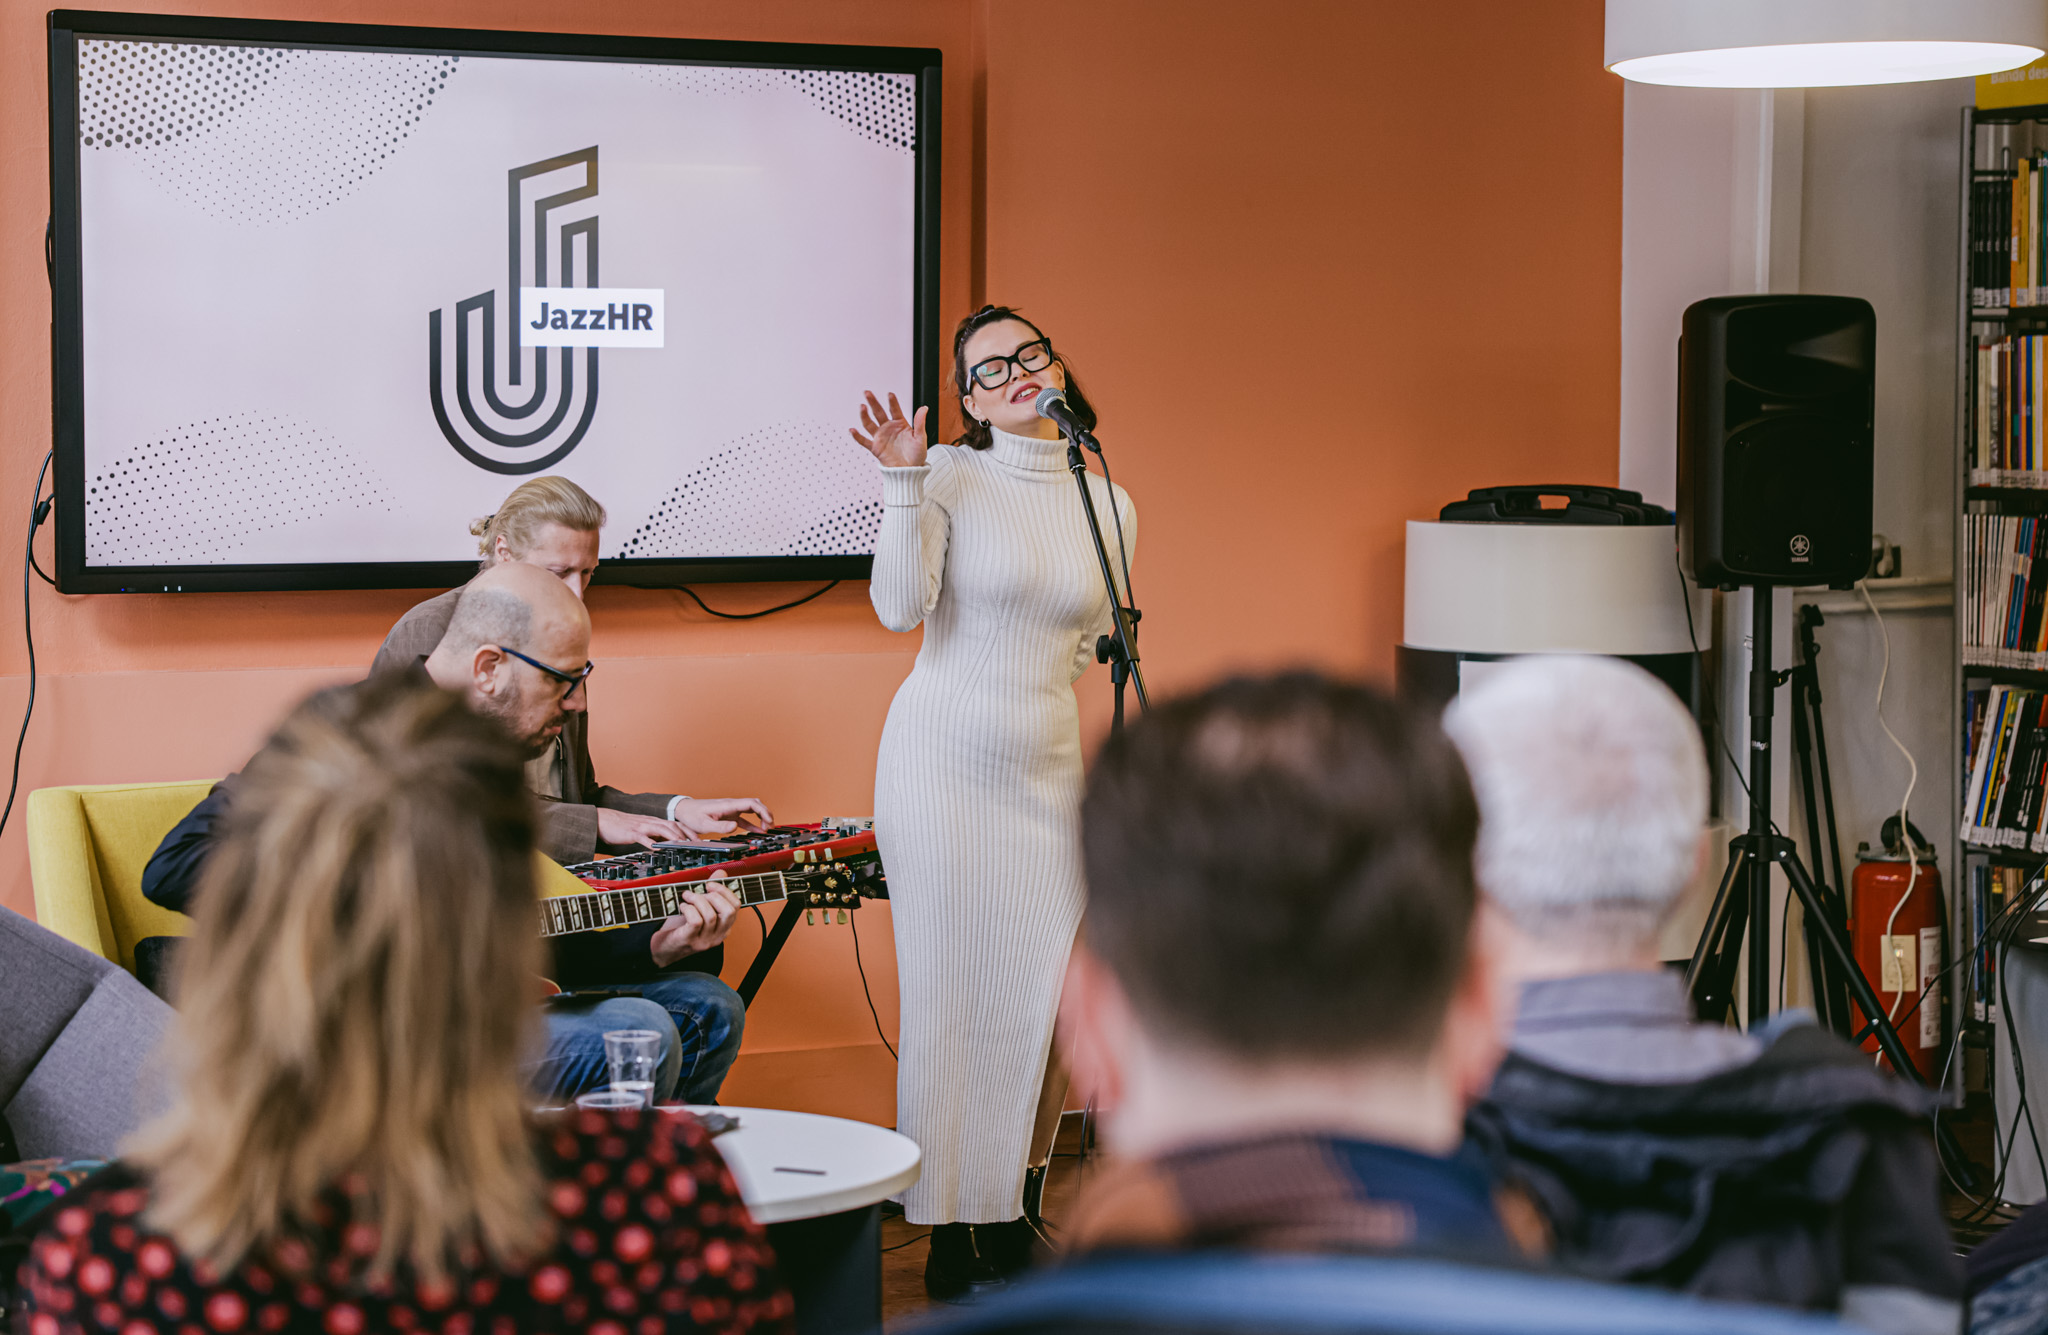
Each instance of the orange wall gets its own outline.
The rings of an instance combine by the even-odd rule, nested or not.
[[[189,2],[126,7],[356,21],[935,46],[946,52],[942,306],[947,323],[987,296],[1042,317],[1104,412],[1104,438],[1144,517],[1138,578],[1152,681],[1168,690],[1232,666],[1298,660],[1384,673],[1399,632],[1402,523],[1477,485],[1514,480],[1614,480],[1617,424],[1621,91],[1599,67],[1599,0],[1430,7],[1329,0],[1046,0],[998,5],[989,0],[587,0],[576,6],[472,0],[329,0],[270,6]],[[793,818],[867,812],[880,723],[917,641],[880,630],[858,584],[761,623],[717,624],[673,594],[597,588],[594,752],[609,783],[758,794]],[[241,763],[280,711],[310,687],[354,676],[416,592],[63,598],[38,583],[32,595],[41,679],[22,786],[219,774]],[[0,248],[0,498],[17,518],[48,440],[47,293],[37,241],[47,209],[43,0],[0,0],[0,209],[14,242]],[[727,1096],[890,1118],[892,1072],[862,998],[848,929],[802,929],[757,1004]],[[863,959],[884,1026],[894,1035],[895,990],[886,905],[861,910]],[[27,912],[31,902],[18,812],[0,842],[0,903]],[[20,711],[26,665],[18,635],[0,629],[0,728]],[[704,591],[717,606],[763,607],[799,589],[733,585]],[[1107,692],[1097,673],[1082,690],[1090,728],[1103,725]],[[743,926],[732,955],[735,978],[757,933]]]
[[[877,626],[862,585],[845,585],[808,607],[758,623],[718,623],[672,594],[617,588],[595,589],[593,752],[603,779],[628,788],[757,794],[787,817],[866,813],[872,805],[872,755],[889,698],[908,668],[918,640]],[[40,675],[37,715],[23,756],[22,787],[222,774],[241,765],[282,711],[312,687],[360,676],[385,631],[421,592],[63,597],[39,583],[32,592]],[[272,4],[137,0],[107,7],[340,21],[941,47],[946,61],[941,300],[949,313],[967,304],[972,135],[971,12],[963,0],[584,0],[574,5],[517,0],[304,0]],[[11,336],[0,344],[0,515],[20,516],[49,438],[48,296],[39,243],[47,207],[45,0],[0,0],[0,217],[12,220],[0,251],[0,303]],[[894,1078],[864,1004],[846,929],[800,931],[760,998],[728,1097],[835,1108],[888,1121]],[[0,905],[33,912],[19,804],[0,843]],[[869,973],[883,1017],[893,1025],[894,977],[886,907],[868,911]],[[12,610],[0,635],[0,718],[19,717],[27,663]],[[714,606],[743,610],[789,599],[805,586],[730,586],[703,591]],[[759,934],[750,924],[736,932],[731,977],[737,979]]]
[[[1617,468],[1622,120],[1621,83],[1601,69],[1603,8],[1597,0],[1486,0],[1449,6],[1321,0],[1040,0],[992,7],[989,41],[987,295],[1043,319],[1102,414],[1102,439],[1142,518],[1137,585],[1149,679],[1163,687],[1196,682],[1234,665],[1306,662],[1388,674],[1401,628],[1403,520],[1427,517],[1474,486],[1533,481],[1614,482]]]

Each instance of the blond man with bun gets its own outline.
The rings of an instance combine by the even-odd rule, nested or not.
[[[667,840],[703,838],[732,833],[749,816],[767,824],[773,817],[758,798],[696,798],[664,793],[630,793],[598,783],[589,752],[587,714],[577,713],[552,748],[529,767],[529,782],[543,803],[540,850],[566,866],[598,855]],[[599,533],[607,519],[603,507],[570,479],[546,475],[520,484],[494,514],[472,522],[471,533],[479,538],[480,569],[514,561],[539,567],[560,579],[581,600],[599,563]],[[372,673],[413,663],[431,653],[445,635],[462,590],[456,588],[409,609],[389,632],[372,663]]]
[[[684,1114],[579,1111],[534,1116],[519,1069],[540,1034],[529,991],[544,954],[533,927],[535,803],[524,782],[525,747],[463,695],[409,671],[319,693],[298,707],[246,768],[198,893],[203,904],[179,972],[172,1106],[124,1147],[124,1158],[45,1214],[22,1272],[22,1331],[472,1331],[503,1335],[570,1329],[679,1330],[685,1322],[734,1333],[789,1329],[792,1307],[767,1246],[702,1125]]]

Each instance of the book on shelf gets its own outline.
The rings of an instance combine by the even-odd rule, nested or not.
[[[1999,1012],[1997,944],[1985,939],[1987,928],[2009,904],[2018,900],[2028,876],[2022,868],[1975,863],[1971,866],[1968,880],[1968,919],[1976,956],[1970,978],[1967,983],[1972,1017],[1979,1022],[1996,1022]]]
[[[1981,174],[1973,184],[1972,217],[1972,305],[1976,307],[2007,306],[2009,302],[2013,177],[2009,174]]]
[[[1963,664],[2048,671],[2048,581],[2048,516],[1990,514],[1975,502],[1964,515],[1964,565],[1959,582]]]
[[[1982,725],[1975,730],[1976,742],[1968,758],[1968,777],[1961,821],[1963,840],[1976,845],[2048,853],[2048,822],[2044,822],[2044,790],[2048,790],[2048,694],[2038,689],[1993,685],[1984,692]]]
[[[1970,485],[2048,489],[2048,395],[2048,335],[2008,335],[1999,337],[1979,336],[1974,347],[1974,399],[1970,445]]]

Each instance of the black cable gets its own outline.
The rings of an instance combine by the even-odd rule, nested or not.
[[[52,587],[56,587],[56,581],[42,569],[36,559],[33,549],[33,528],[39,528],[47,519],[55,501],[54,486],[50,496],[46,498],[41,495],[41,483],[39,479],[32,511],[32,519],[33,525],[28,554],[28,562],[31,569],[48,584]],[[46,457],[45,468],[50,463]]]
[[[1987,943],[2002,942],[2031,913],[2048,890],[2048,881],[2041,878],[2048,865],[2046,859],[2024,883],[2032,889],[2018,895],[1997,914],[1990,918],[1971,946],[1929,980],[1903,1018],[1909,1018],[1945,978],[1967,962],[1968,971],[1958,988],[1973,993],[1980,977]],[[2014,1039],[2015,1080],[2022,1092],[2008,1131],[2001,1137],[1995,1118],[1992,1127],[1997,1172],[1985,1196],[1980,1198],[1961,1186],[1950,1172],[1948,1162],[1938,1156],[1942,1171],[1951,1188],[1974,1206],[1953,1222],[1969,1224],[2010,1210],[2002,1196],[2021,1117],[2029,1112],[2024,1088],[2023,1061]],[[1947,1046],[1937,1087],[1945,1086],[1963,1042],[1964,1025],[1959,1023]],[[1932,1126],[1938,1131],[1942,1108],[1937,1104],[1931,1115]],[[2001,985],[2001,1014],[2006,1006],[2004,990]],[[1997,960],[2002,983],[2003,956]],[[2030,1137],[2035,1135],[2029,1118]]]
[[[28,696],[14,754],[10,787],[4,808],[0,808],[0,834],[4,834],[18,791],[21,756],[32,717],[35,700],[37,677],[33,640],[30,571],[33,560],[33,543],[36,532],[47,512],[41,503],[42,486],[53,458],[53,450],[46,454],[32,493],[34,498],[25,543],[25,563],[23,575],[23,620],[28,662]]]
[[[749,613],[731,613],[712,608],[689,586],[672,586],[673,591],[678,591],[686,595],[708,614],[723,619],[742,620],[759,618],[798,607],[816,599],[829,591],[843,581],[835,579],[811,593],[787,603]],[[632,587],[652,588],[661,586],[640,585]]]
[[[2001,1026],[2005,1031],[2014,1066],[2013,1075],[2018,1093],[2015,1116],[2016,1120],[2022,1112],[2028,1112],[2025,1121],[2044,1181],[2048,1181],[2048,1157],[2044,1155],[2029,1107],[2028,1089],[2015,1025],[2011,1021],[2012,1011],[2007,990],[2008,962],[2010,951],[2010,941],[2001,941],[2002,948],[1997,956],[1996,969],[2001,1008]]]
[[[917,1242],[927,1239],[930,1235],[930,1230],[927,1231],[904,1241],[881,1249],[884,1253],[891,1252],[907,1247]]]
[[[866,1001],[878,1036],[893,1060],[901,1061],[896,1050],[889,1042],[880,1022],[878,1013],[874,1004],[862,961],[858,937],[858,909],[856,908],[849,920],[852,930],[853,950]]]
[[[1104,479],[1110,493],[1110,507],[1117,537],[1120,561],[1124,578],[1124,599],[1127,604],[1135,606],[1137,601],[1132,586],[1127,547],[1120,512],[1115,501],[1115,488],[1106,456],[1097,445],[1094,451],[1102,467]]]

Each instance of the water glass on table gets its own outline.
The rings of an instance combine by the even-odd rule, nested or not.
[[[649,1030],[608,1031],[603,1036],[613,1092],[632,1094],[640,1100],[639,1106],[646,1107],[653,1104],[654,1079],[661,1057],[662,1034]]]
[[[642,1095],[611,1089],[589,1091],[576,1097],[575,1104],[580,1109],[607,1111],[640,1110],[646,1106]]]

